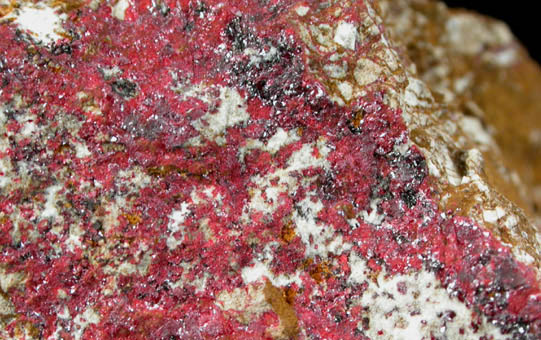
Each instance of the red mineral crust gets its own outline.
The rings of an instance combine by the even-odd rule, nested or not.
[[[196,0],[6,2],[1,6],[0,52],[0,339],[541,339],[540,233],[520,207],[523,201],[499,191],[513,171],[498,163],[499,151],[479,122],[448,105],[419,79],[427,77],[426,70],[415,70],[416,55],[404,45],[418,41],[399,38],[411,29],[399,23],[403,13],[422,10],[403,0],[395,9],[387,1]]]

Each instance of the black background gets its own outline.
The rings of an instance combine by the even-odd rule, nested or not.
[[[482,1],[478,0],[443,0],[449,7],[458,8],[465,8],[496,18],[505,22],[509,25],[514,34],[528,50],[531,56],[539,62],[541,61],[541,55],[539,33],[541,33],[541,14],[536,8],[537,1],[527,0],[501,1],[503,0]]]

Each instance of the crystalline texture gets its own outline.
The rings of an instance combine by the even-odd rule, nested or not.
[[[531,117],[539,113],[538,91],[541,72],[522,52],[504,25],[468,13],[452,12],[436,2],[419,0],[295,1],[164,0],[160,1],[118,1],[10,3],[1,7],[0,51],[0,338],[5,339],[461,339],[537,339],[541,336],[540,233],[535,227],[535,187],[540,185],[534,169],[521,165],[538,143],[538,118],[520,129],[497,114],[509,102],[536,104],[518,108],[515,114]],[[511,131],[527,137],[528,143],[514,142]],[[503,105],[493,104],[494,94],[506,96]],[[514,70],[531,78],[513,79]],[[33,20],[36,14],[48,14],[39,22]]]

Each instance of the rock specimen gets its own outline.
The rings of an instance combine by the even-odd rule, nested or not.
[[[541,338],[540,231],[535,227],[541,180],[541,101],[536,97],[541,87],[541,71],[527,56],[503,24],[427,0],[296,1],[292,0],[94,0],[90,1],[2,2],[0,35],[0,339],[537,339]]]

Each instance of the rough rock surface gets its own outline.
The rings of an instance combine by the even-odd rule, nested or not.
[[[94,0],[90,1],[0,2],[0,329],[1,339],[539,339],[541,335],[541,234],[538,228],[541,178],[540,72],[503,24],[463,11],[451,11],[439,2],[424,0],[297,1],[293,0]]]

